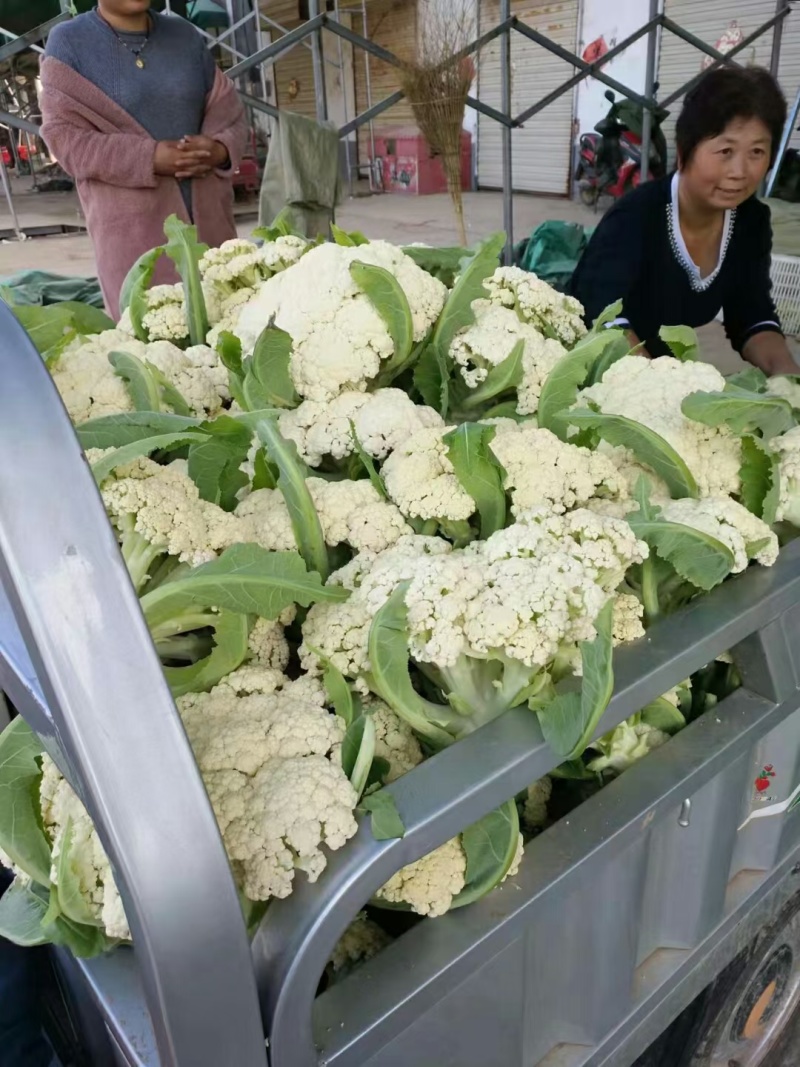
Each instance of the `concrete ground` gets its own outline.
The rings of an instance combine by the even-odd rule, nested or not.
[[[22,269],[34,268],[70,275],[92,276],[95,270],[93,250],[87,233],[74,231],[84,223],[75,193],[38,193],[32,190],[29,178],[14,182],[14,205],[21,228],[31,234],[26,240],[7,239],[0,242],[0,276]],[[361,230],[368,236],[400,243],[422,242],[432,245],[456,244],[457,240],[451,205],[446,194],[412,198],[389,194],[347,198],[337,210],[337,224],[348,230]],[[517,195],[514,201],[514,238],[518,241],[545,220],[558,219],[594,225],[601,217],[582,204],[558,198]],[[472,241],[503,228],[502,194],[490,192],[465,193],[465,213],[468,237]],[[731,349],[719,324],[713,323],[699,331],[705,357],[727,374],[745,365]],[[240,235],[248,236],[257,224],[255,202],[237,205]],[[12,219],[3,199],[0,205],[0,232],[13,232]],[[57,236],[35,236],[37,228],[64,229]]]

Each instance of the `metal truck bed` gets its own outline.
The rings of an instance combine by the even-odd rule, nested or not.
[[[316,998],[319,977],[339,936],[378,887],[401,866],[425,854],[552,769],[556,762],[530,712],[515,710],[420,766],[391,786],[408,831],[402,840],[375,842],[366,823],[313,887],[299,879],[292,897],[272,904],[248,953],[234,888],[211,812],[91,476],[51,381],[28,339],[0,308],[0,585],[0,686],[37,730],[85,800],[115,866],[137,947],[95,961],[64,961],[68,985],[79,996],[89,986],[99,1010],[86,1024],[102,1056],[138,1067],[252,1067],[266,1063],[265,1032],[271,1067],[605,1067],[629,1065],[800,886],[800,809],[789,810],[800,780],[800,541],[785,547],[774,569],[752,569],[653,629],[617,655],[615,694],[597,733],[603,733],[725,650],[733,649],[745,686],[528,845],[519,875],[480,902],[439,919],[423,921],[344,981]],[[766,762],[776,771],[769,795],[757,794],[753,783]]]

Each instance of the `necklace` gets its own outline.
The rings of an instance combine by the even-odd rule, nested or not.
[[[150,40],[150,24],[148,20],[148,28],[144,34],[144,40],[140,47],[135,48],[129,45],[116,30],[114,27],[107,23],[117,39],[119,44],[134,56],[135,64],[138,69],[145,69],[145,62],[142,55]]]

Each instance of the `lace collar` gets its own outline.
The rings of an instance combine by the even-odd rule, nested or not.
[[[673,254],[688,276],[691,288],[696,292],[704,292],[714,283],[721,269],[731,240],[736,214],[736,209],[726,211],[718,261],[714,270],[705,277],[701,277],[700,270],[689,254],[679,225],[679,173],[673,175],[671,186],[671,197],[666,207],[669,239]]]

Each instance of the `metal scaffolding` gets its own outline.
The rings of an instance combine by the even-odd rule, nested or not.
[[[592,78],[644,108],[642,167],[643,181],[648,175],[653,111],[673,104],[696,85],[706,72],[702,71],[661,101],[656,98],[655,84],[659,33],[670,32],[712,59],[711,68],[736,64],[736,56],[774,28],[771,69],[777,75],[783,23],[791,11],[791,0],[776,0],[775,14],[728,52],[723,54],[661,13],[662,0],[650,0],[650,20],[594,63],[587,62],[510,13],[510,0],[500,0],[501,22],[461,49],[456,59],[475,54],[492,41],[501,37],[501,110],[471,95],[467,99],[467,105],[502,127],[502,168],[503,224],[507,237],[506,256],[510,258],[513,236],[512,131],[588,78]],[[311,49],[317,119],[326,122],[329,114],[324,68],[331,63],[344,74],[343,43],[362,51],[365,57],[367,109],[345,120],[338,130],[340,138],[346,138],[365,125],[370,130],[371,158],[364,164],[356,164],[357,172],[368,171],[371,187],[375,188],[374,120],[405,97],[400,89],[373,104],[369,71],[369,57],[399,68],[403,63],[396,55],[368,38],[366,5],[342,9],[336,0],[333,13],[320,10],[320,0],[309,0],[310,19],[291,30],[262,13],[257,0],[213,0],[228,15],[229,27],[217,36],[200,29],[211,47],[220,47],[231,62],[226,74],[239,82],[241,97],[248,107],[279,121],[281,109],[272,101],[266,71],[298,45]],[[557,88],[514,116],[511,98],[511,39],[515,32],[570,65],[576,72]],[[648,42],[644,93],[640,93],[604,72],[608,63],[646,35]],[[0,61],[38,44],[55,24],[67,16],[63,15],[0,47]],[[339,62],[324,56],[323,35],[327,32],[338,38]],[[16,116],[0,112],[0,123],[37,133],[35,126]],[[342,21],[342,13],[360,13],[363,33],[358,33]],[[8,176],[0,162],[0,173],[13,219],[15,218]],[[792,130],[788,129],[781,146],[784,150]]]

